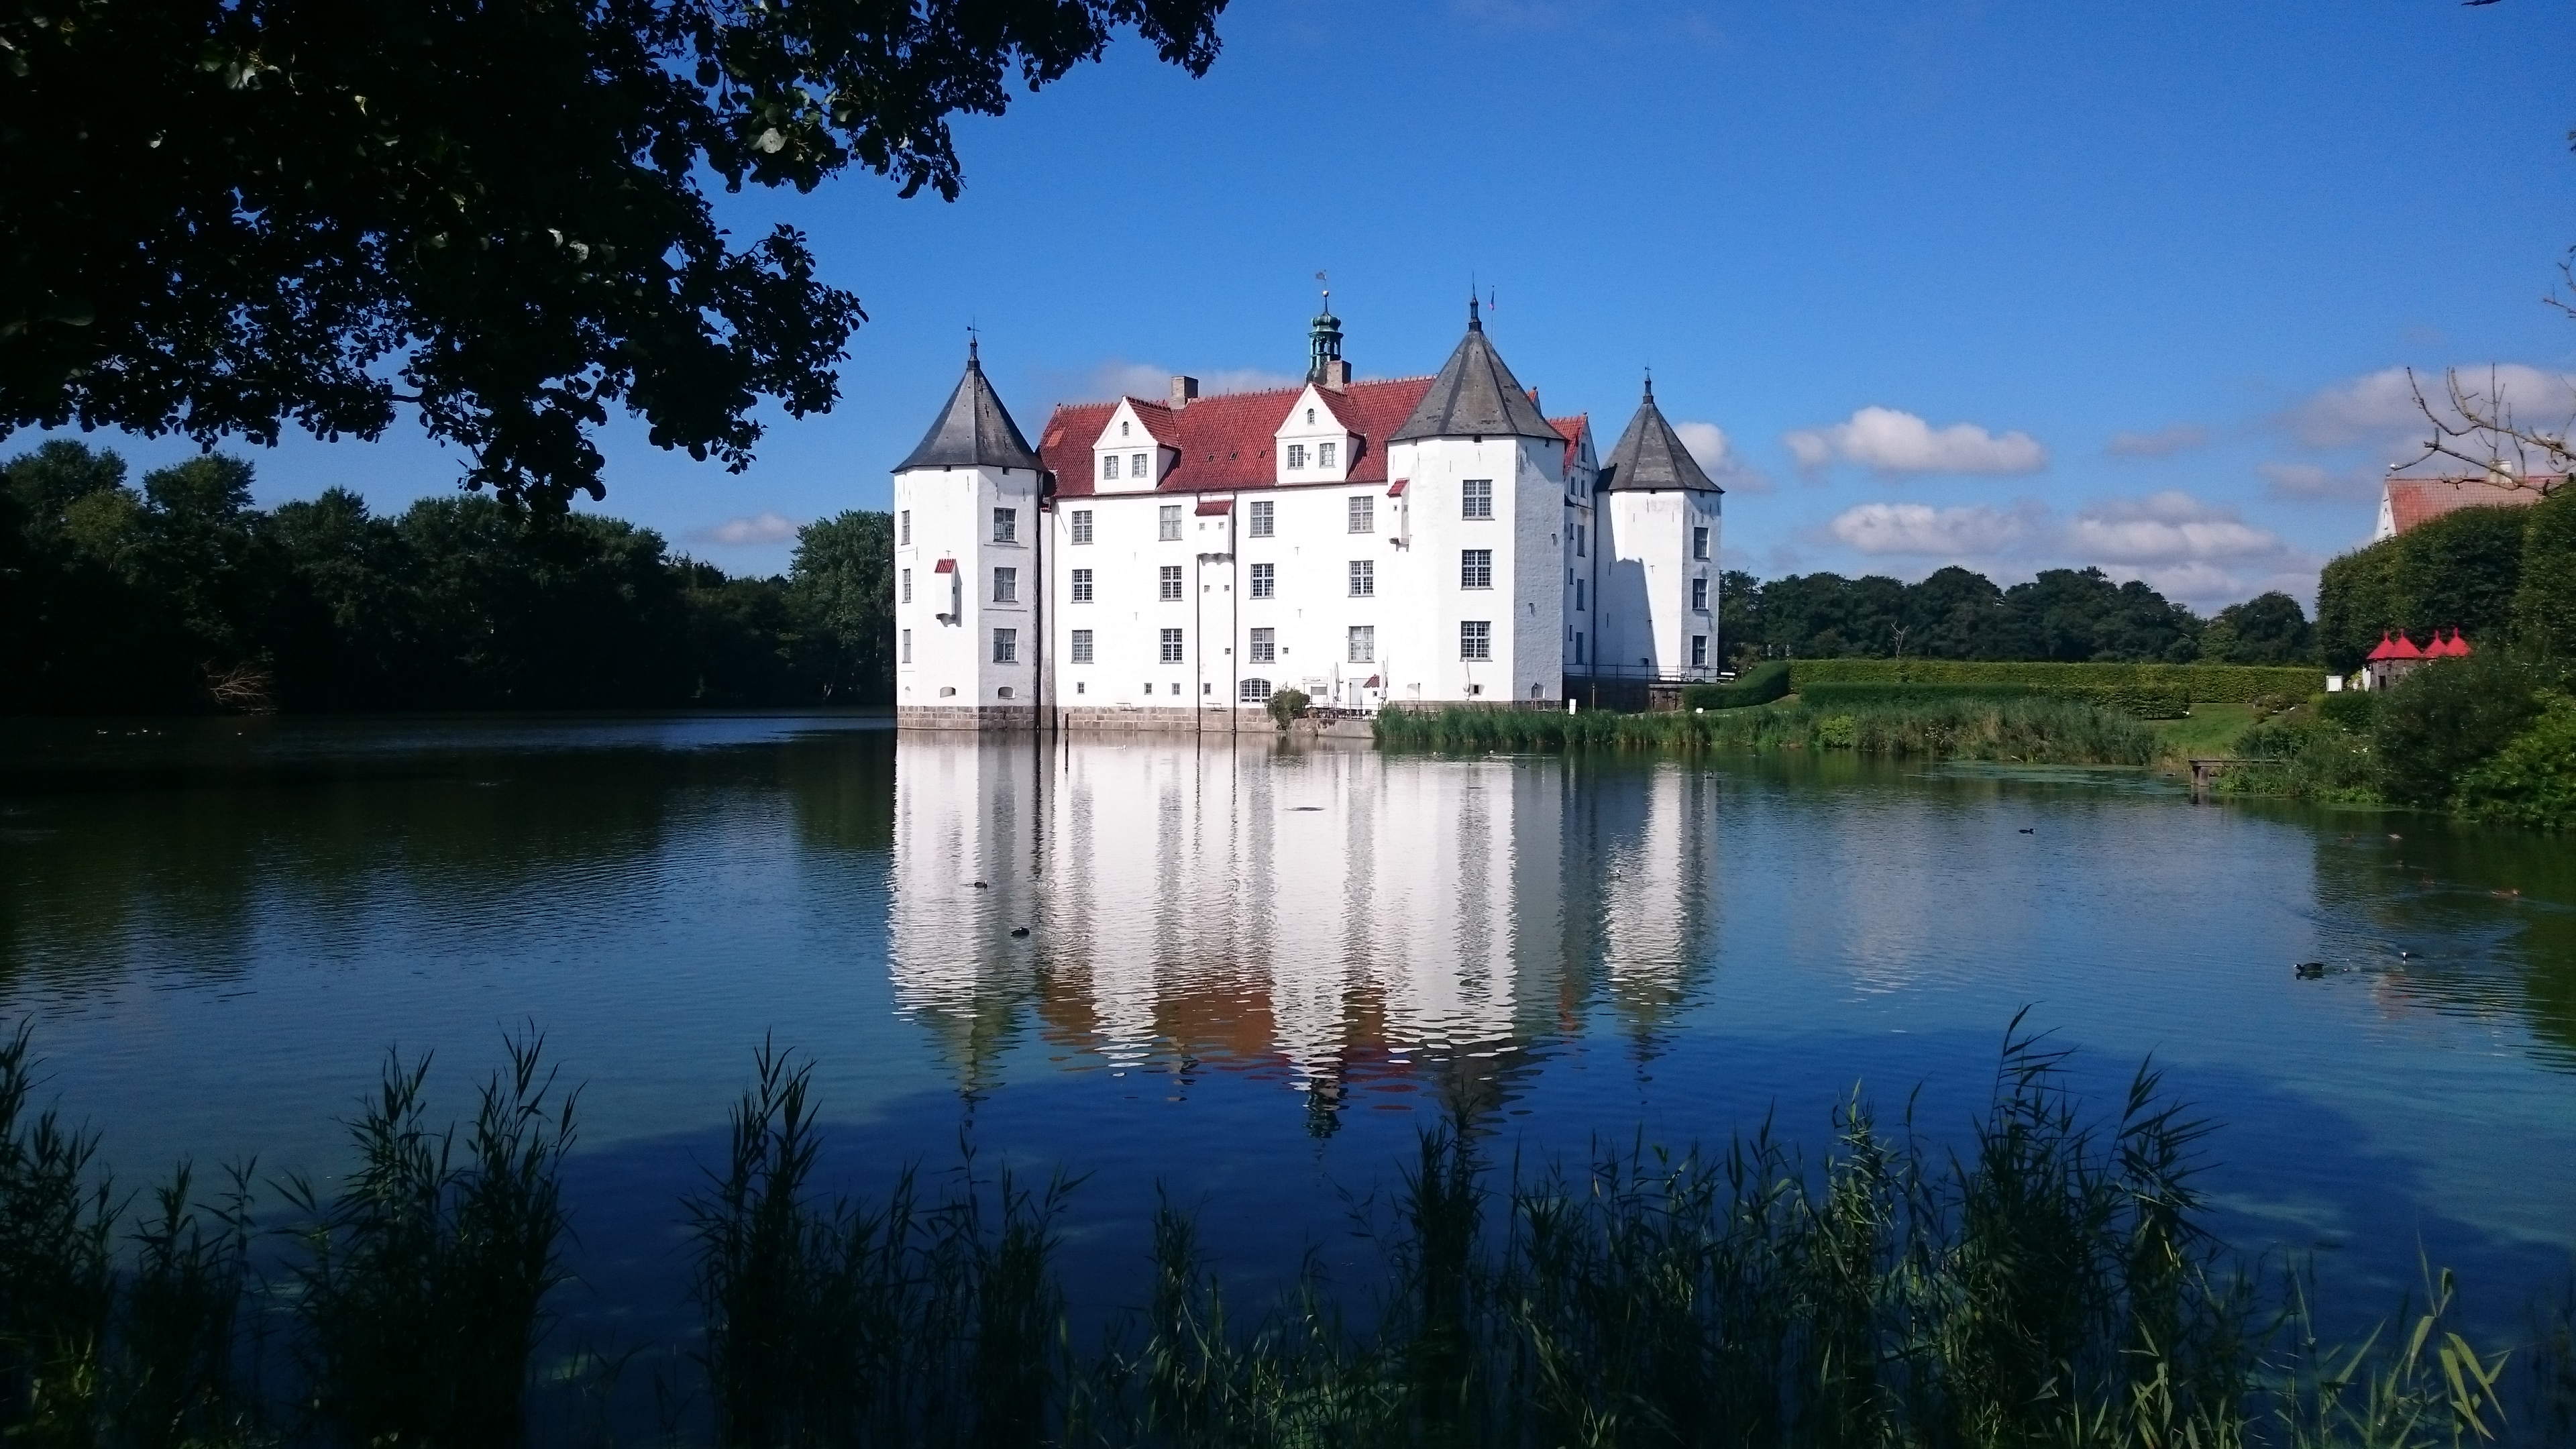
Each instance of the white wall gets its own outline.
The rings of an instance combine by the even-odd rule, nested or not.
[[[1720,526],[1717,495],[1669,489],[1664,491],[1614,491],[1601,495],[1602,551],[1595,568],[1599,591],[1598,628],[1602,643],[1594,663],[1608,672],[1696,678],[1712,678],[1720,662],[1718,632]],[[1691,608],[1692,581],[1708,580],[1708,608]],[[1706,639],[1706,664],[1694,668],[1690,648],[1693,637]],[[1694,557],[1695,529],[1708,528],[1708,558]]]
[[[1029,470],[986,468],[922,468],[895,475],[897,602],[896,702],[900,706],[965,706],[1026,705],[1034,700],[1039,649],[1036,603],[1041,585],[1036,544],[1042,524],[1036,505],[1037,474]],[[1016,630],[1016,662],[1003,665],[992,660],[992,633],[997,627]],[[1002,507],[1016,510],[1016,542],[994,543],[992,510]],[[993,601],[993,569],[1016,569],[1015,602]],[[955,586],[936,569],[943,558],[956,562]],[[905,570],[911,571],[912,601],[904,602],[901,582]],[[904,662],[903,632],[911,631],[911,661]],[[910,542],[905,542],[905,515],[909,514]]]

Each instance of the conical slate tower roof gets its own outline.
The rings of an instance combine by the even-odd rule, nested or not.
[[[1656,404],[1648,380],[1641,405],[1622,434],[1599,476],[1598,488],[1607,491],[1680,490],[1722,492],[1686,448]]]
[[[1042,465],[981,371],[975,346],[971,341],[965,374],[922,442],[894,471],[901,472],[924,467],[980,465],[1038,470]]]
[[[1523,437],[1562,440],[1489,343],[1479,320],[1475,301],[1471,298],[1468,331],[1409,418],[1388,439],[1389,444],[1429,438],[1479,437]]]

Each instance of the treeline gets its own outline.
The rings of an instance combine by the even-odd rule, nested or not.
[[[0,711],[12,713],[156,713],[269,708],[302,711],[884,704],[892,700],[890,518],[856,511],[804,528],[786,577],[740,578],[670,550],[656,532],[599,515],[531,513],[476,494],[427,499],[385,518],[346,488],[265,511],[251,505],[251,464],[215,454],[147,473],[134,488],[118,454],[59,439],[0,464]]]
[[[1722,580],[1721,633],[1738,666],[1768,658],[1903,657],[1997,661],[2278,664],[2306,663],[2314,658],[2314,631],[2296,599],[2275,591],[2227,608],[2207,621],[2141,582],[2114,583],[2097,568],[2048,570],[2008,589],[1969,569],[1951,565],[1912,585],[1886,576],[1794,575],[1764,582],[1745,572],[1728,572]]]
[[[2405,631],[2420,646],[2439,629],[2460,628],[2477,647],[2511,642],[2553,657],[2576,657],[2576,491],[2564,490],[2534,507],[2467,507],[2332,560],[2320,574],[2317,629],[2324,661],[2343,672],[2356,669],[2386,631]]]

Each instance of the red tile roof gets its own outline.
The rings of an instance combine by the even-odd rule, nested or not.
[[[1179,462],[1157,483],[1157,492],[1213,492],[1276,487],[1273,437],[1304,388],[1293,388],[1199,398],[1179,410],[1131,398],[1141,418],[1159,412],[1173,434],[1163,442],[1179,451]],[[1324,392],[1337,417],[1358,437],[1345,482],[1384,483],[1388,477],[1383,439],[1403,424],[1430,389],[1432,378],[1418,377],[1354,383],[1340,395]],[[1038,441],[1042,462],[1057,475],[1059,497],[1086,497],[1097,493],[1091,449],[1118,404],[1114,402],[1058,405]]]
[[[1578,414],[1573,416],[1549,419],[1551,426],[1567,440],[1562,469],[1564,476],[1570,478],[1579,456],[1582,436],[1588,425],[1588,414]]]
[[[2485,506],[2528,506],[2541,501],[2545,490],[2553,490],[2567,481],[2563,475],[2531,475],[2521,487],[2507,487],[2477,476],[2449,477],[2390,477],[2385,482],[2395,532],[2402,534],[2428,520],[2462,508]]]

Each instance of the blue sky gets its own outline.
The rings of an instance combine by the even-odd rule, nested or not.
[[[1455,342],[1471,275],[1495,293],[1494,339],[1551,412],[1589,410],[1606,450],[1652,366],[1660,401],[1728,480],[1727,557],[1762,575],[1827,568],[1913,577],[1958,561],[2008,580],[2054,564],[2096,563],[2209,608],[2276,586],[2309,596],[2318,564],[2368,535],[2380,470],[2422,432],[2396,368],[2502,367],[2527,416],[2567,417],[2576,324],[2543,304],[2576,231],[2576,95],[2564,81],[2576,10],[2555,0],[2200,4],[1880,3],[1690,6],[1503,0],[1408,5],[1237,0],[1216,68],[1193,82],[1133,41],[999,118],[959,126],[968,190],[953,206],[852,176],[812,196],[752,195],[725,203],[738,232],[791,219],[868,308],[830,417],[777,423],[742,476],[655,451],[630,424],[612,431],[606,504],[733,571],[783,569],[789,524],[888,500],[888,474],[953,384],[970,319],[1002,394],[1033,438],[1050,406],[1189,371],[1222,385],[1298,374],[1317,270],[1326,268],[1361,376],[1430,372]],[[299,442],[252,452],[264,503],[347,483],[386,509],[453,487],[460,465],[410,432],[376,445]],[[109,439],[142,466],[188,455],[186,442]]]

